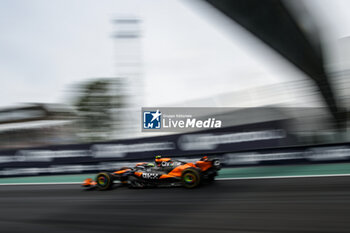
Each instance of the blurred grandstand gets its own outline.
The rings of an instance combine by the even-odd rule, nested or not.
[[[0,109],[0,146],[2,149],[15,148],[21,148],[37,146],[42,146],[54,144],[65,144],[74,142],[78,142],[76,135],[77,130],[76,123],[77,118],[76,111],[69,106],[56,104],[26,104],[28,105],[9,108]]]

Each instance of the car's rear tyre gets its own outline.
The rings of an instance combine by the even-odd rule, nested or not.
[[[201,176],[199,172],[195,169],[189,168],[182,173],[181,180],[183,187],[188,188],[194,188],[200,185],[201,181]]]
[[[110,189],[112,187],[113,183],[113,179],[112,175],[106,172],[102,172],[98,174],[96,178],[96,182],[98,190],[104,191]]]

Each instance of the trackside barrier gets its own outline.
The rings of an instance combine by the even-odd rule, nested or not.
[[[256,124],[183,134],[125,140],[113,141],[85,144],[65,145],[0,151],[0,177],[67,174],[89,173],[104,170],[111,170],[123,166],[130,166],[140,161],[152,161],[155,155],[160,155],[189,160],[195,160],[204,155],[214,156],[220,158],[223,166],[252,166],[269,164],[294,163],[311,163],[345,161],[350,161],[350,144],[309,145],[305,146],[289,146],[295,144],[294,138],[288,134],[281,121],[275,121]]]

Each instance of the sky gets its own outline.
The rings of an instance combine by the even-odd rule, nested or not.
[[[118,17],[133,16],[142,19],[142,49],[144,96],[143,106],[164,106],[168,104],[203,98],[224,93],[248,89],[254,87],[296,80],[304,78],[303,74],[292,67],[276,53],[272,51],[238,25],[232,23],[205,4],[182,0],[100,0],[0,0],[0,108],[28,102],[55,103],[69,103],[73,85],[91,79],[101,77],[116,77],[115,62],[115,41],[112,36],[114,29],[112,20]],[[346,11],[350,5],[349,1],[309,0],[306,5],[323,26],[323,35],[327,43],[334,44],[339,38],[349,36],[350,19]]]

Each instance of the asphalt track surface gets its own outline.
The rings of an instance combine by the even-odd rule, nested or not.
[[[77,185],[38,185],[0,186],[0,232],[50,232],[54,233],[85,232],[160,232],[164,233],[181,232],[215,233],[220,232],[266,232],[270,233],[279,232],[312,232],[316,233],[329,232],[350,232],[350,177],[324,177],[316,178],[272,179],[242,180],[222,180],[210,185],[191,190],[180,188],[159,188],[136,190],[123,187],[108,191],[84,191]]]

